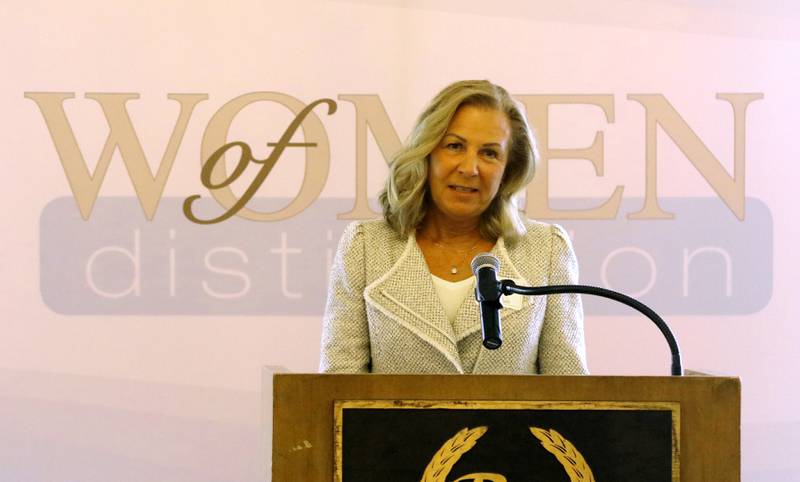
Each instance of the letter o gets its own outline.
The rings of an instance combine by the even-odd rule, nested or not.
[[[252,221],[281,221],[295,216],[311,205],[317,198],[325,185],[329,170],[329,146],[327,134],[319,117],[312,111],[306,117],[300,125],[304,140],[318,144],[313,148],[306,147],[306,161],[303,181],[299,193],[289,205],[277,212],[260,212],[243,207],[236,215]],[[296,115],[300,113],[306,105],[297,98],[279,92],[253,92],[236,97],[221,107],[212,117],[207,126],[202,139],[201,148],[202,161],[208,159],[215,150],[227,143],[228,131],[235,116],[245,107],[256,102],[275,102],[287,108]],[[231,189],[228,186],[210,191],[212,195],[225,209],[230,209],[238,199]],[[220,162],[212,174],[212,178],[215,183],[220,183],[227,177],[224,170],[224,162]]]
[[[604,286],[609,289],[613,289],[610,284],[607,278],[606,273],[608,266],[613,258],[617,256],[628,252],[640,255],[647,261],[650,267],[650,278],[644,288],[636,292],[627,294],[630,296],[635,298],[643,295],[651,290],[655,283],[657,275],[657,268],[656,263],[652,256],[645,250],[631,246],[627,246],[614,250],[606,256],[601,266],[601,279]]]

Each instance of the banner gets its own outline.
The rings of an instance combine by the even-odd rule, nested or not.
[[[503,86],[524,105],[542,154],[535,179],[522,198],[527,217],[563,225],[572,237],[581,267],[581,281],[632,294],[663,315],[679,339],[686,368],[742,377],[743,481],[788,481],[800,468],[799,391],[791,368],[800,362],[795,243],[800,241],[795,204],[800,152],[794,131],[800,103],[800,10],[783,2],[685,2],[680,0],[575,2],[404,2],[395,0],[121,4],[82,0],[75,2],[9,2],[2,20],[2,140],[4,169],[0,349],[0,480],[150,481],[267,480],[268,425],[262,413],[262,366],[297,372],[316,372],[328,270],[341,232],[350,221],[380,216],[377,202],[391,157],[428,101],[445,85],[460,79],[485,78]],[[669,374],[669,350],[655,327],[636,313],[609,301],[584,297],[589,367],[593,374]]]

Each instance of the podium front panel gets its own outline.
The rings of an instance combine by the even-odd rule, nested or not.
[[[356,482],[371,480],[425,482],[541,480],[588,481],[740,481],[740,387],[738,379],[718,377],[603,377],[420,375],[276,375],[274,381],[273,480],[277,482],[298,480]]]

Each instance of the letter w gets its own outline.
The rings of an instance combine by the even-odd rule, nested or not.
[[[205,94],[168,94],[168,98],[180,103],[180,111],[157,172],[153,175],[126,108],[126,101],[140,98],[137,93],[88,93],[84,96],[99,103],[102,109],[109,127],[109,133],[93,174],[88,169],[63,106],[64,100],[74,98],[74,93],[46,92],[26,92],[25,97],[33,100],[38,106],[46,123],[83,219],[89,218],[114,152],[118,149],[128,172],[141,206],[148,220],[152,220],[154,216],[191,115],[196,104],[209,97]]]

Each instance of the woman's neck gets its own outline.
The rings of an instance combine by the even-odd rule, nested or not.
[[[428,213],[417,233],[432,241],[437,242],[445,241],[452,244],[469,243],[473,243],[482,238],[480,233],[478,220],[455,220],[447,218],[435,211]]]

